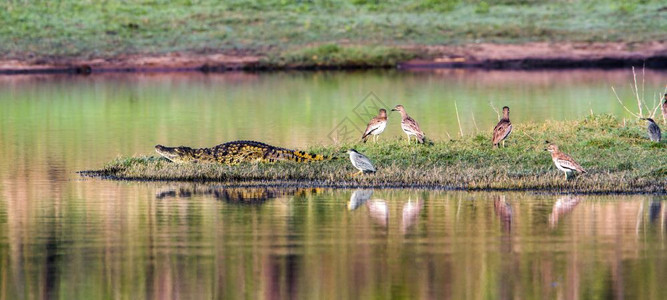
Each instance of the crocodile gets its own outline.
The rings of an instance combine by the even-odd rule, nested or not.
[[[319,161],[331,159],[331,157],[272,146],[264,143],[253,141],[232,141],[209,148],[203,148],[195,149],[183,146],[177,147],[168,147],[160,145],[155,146],[156,152],[171,161],[178,163],[187,163],[208,162],[232,165],[244,162],[270,162],[285,161],[304,162]]]

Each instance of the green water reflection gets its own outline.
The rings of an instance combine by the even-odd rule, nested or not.
[[[176,299],[181,298],[216,299],[243,298],[399,298],[480,299],[609,298],[658,299],[667,297],[661,285],[667,273],[666,237],[667,221],[666,197],[634,196],[553,196],[518,193],[477,193],[410,190],[350,190],[254,188],[226,188],[214,185],[174,184],[129,184],[92,180],[73,183],[54,198],[5,201],[0,210],[2,216],[0,257],[1,293],[4,299],[43,298],[85,299],[124,298]]]

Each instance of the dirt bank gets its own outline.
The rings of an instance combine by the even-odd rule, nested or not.
[[[396,67],[404,69],[454,68],[523,69],[601,68],[622,68],[632,66],[645,66],[652,69],[667,69],[667,41],[644,43],[537,43],[515,44],[471,44],[456,46],[443,45],[433,46],[415,45],[401,48],[415,53],[416,59],[399,63]],[[26,56],[26,59],[0,60],[0,74],[29,74],[60,73],[83,74],[113,72],[218,72],[235,70],[303,69],[299,64],[275,67],[266,56],[250,52],[237,51],[232,53],[200,54],[178,52],[162,55],[121,55],[113,57],[89,59],[55,58],[37,58]],[[343,64],[335,68],[347,68],[351,67]]]

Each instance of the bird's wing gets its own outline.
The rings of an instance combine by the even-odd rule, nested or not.
[[[648,126],[649,131],[652,135],[661,136],[661,131],[658,125],[651,123],[649,127]]]
[[[494,145],[497,144],[506,138],[510,133],[512,129],[512,126],[509,120],[501,120],[494,128],[493,136],[492,141]]]
[[[362,137],[362,139],[364,139],[375,131],[380,128],[383,122],[383,120],[381,119],[376,117],[371,120],[367,126],[367,127]]]
[[[579,164],[572,159],[569,155],[561,153],[561,155],[560,155],[556,158],[559,164],[564,168],[573,170],[581,172],[586,172]]]
[[[370,159],[363,155],[358,153],[355,153],[353,158],[357,168],[363,171],[370,171],[374,172],[376,171],[375,167],[371,163]]]
[[[424,134],[421,130],[418,123],[415,120],[408,116],[402,122],[402,128],[409,131],[414,133],[421,138],[423,138]]]

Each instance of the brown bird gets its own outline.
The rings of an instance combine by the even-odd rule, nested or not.
[[[383,132],[387,124],[387,115],[385,109],[380,109],[378,115],[372,119],[368,124],[366,129],[361,138],[365,144],[369,135],[373,135],[374,142],[376,142],[379,134]]]
[[[557,168],[565,173],[566,180],[570,178],[570,175],[576,172],[586,173],[586,171],[571,157],[563,152],[559,151],[558,146],[554,144],[550,144],[545,150],[551,153],[552,159],[554,163]]]
[[[493,137],[492,139],[493,147],[498,147],[500,142],[502,142],[504,148],[505,144],[505,140],[510,134],[512,130],[512,125],[509,118],[509,107],[505,106],[503,109],[503,117],[497,124],[494,128]]]
[[[396,105],[392,111],[399,111],[402,117],[401,126],[402,130],[407,134],[408,142],[409,144],[410,140],[410,135],[414,135],[419,143],[424,143],[425,136],[420,128],[418,123],[406,113],[405,108],[401,105]]]
[[[666,125],[667,123],[667,94],[665,94],[663,100],[662,109],[663,121]]]

